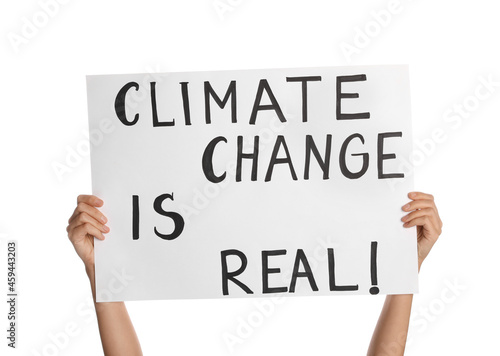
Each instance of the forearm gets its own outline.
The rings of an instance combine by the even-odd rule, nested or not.
[[[413,295],[411,294],[402,294],[398,295],[387,295],[370,343],[367,356],[387,355],[393,356],[404,355],[405,348],[409,325]],[[420,269],[421,261],[418,262],[418,272]]]
[[[103,349],[106,356],[112,356],[116,355],[125,356],[131,356],[142,355],[140,344],[129,316],[126,308],[124,302],[96,302],[95,277],[95,272],[93,264],[92,266],[86,266],[86,271],[90,281],[98,323]]]
[[[387,355],[394,356],[403,355],[406,343],[413,296],[412,294],[403,294],[399,295],[387,295],[385,302],[378,321],[368,350],[368,356]]]

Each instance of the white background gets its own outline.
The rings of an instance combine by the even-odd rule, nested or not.
[[[499,316],[498,291],[499,252],[498,227],[498,140],[499,86],[476,90],[484,80],[500,81],[500,53],[497,36],[500,31],[497,12],[492,1],[400,1],[397,13],[377,27],[373,13],[392,9],[389,1],[227,1],[233,9],[220,18],[211,1],[121,1],[69,1],[44,17],[39,1],[1,2],[0,19],[2,26],[0,85],[2,121],[0,132],[1,167],[0,230],[2,238],[1,266],[5,266],[5,238],[19,239],[20,250],[20,347],[16,355],[97,355],[102,353],[95,319],[89,306],[90,288],[84,269],[67,238],[65,228],[80,193],[90,193],[90,167],[88,154],[59,180],[52,167],[54,162],[65,164],[67,151],[85,145],[87,125],[85,75],[90,74],[181,71],[370,64],[410,63],[417,189],[434,194],[444,225],[443,233],[420,272],[420,293],[414,300],[407,355],[458,355],[498,353]],[[383,302],[384,296],[287,298],[264,315],[255,302],[274,303],[266,300],[154,301],[126,303],[146,355],[231,354],[223,336],[231,333],[243,341],[233,349],[233,355],[278,354],[364,355]],[[37,23],[38,31],[16,48],[9,40],[9,33],[21,36],[24,19]],[[356,54],[347,57],[341,50],[343,42],[352,45],[358,30],[370,34]],[[77,328],[76,336],[62,336],[67,326]],[[445,116],[458,109],[462,115],[446,122]],[[6,311],[0,310],[0,325],[6,325]],[[243,330],[240,325],[249,321],[254,325]],[[6,349],[3,335],[0,350]]]

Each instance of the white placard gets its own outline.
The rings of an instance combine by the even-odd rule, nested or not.
[[[108,217],[110,230],[104,241],[95,240],[97,301],[193,298],[220,298],[280,295],[397,294],[417,293],[417,256],[415,228],[404,228],[400,219],[405,213],[400,209],[408,200],[407,195],[413,188],[412,169],[408,162],[412,147],[408,66],[393,65],[278,69],[180,73],[101,75],[87,77],[93,193],[104,200],[103,213]]]

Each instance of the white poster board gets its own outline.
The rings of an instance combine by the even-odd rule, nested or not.
[[[407,195],[413,188],[411,167],[406,163],[412,149],[408,66],[393,65],[146,74],[100,75],[87,77],[93,193],[105,201],[101,211],[108,217],[110,230],[104,241],[95,240],[97,301],[120,301],[155,299],[257,297],[276,295],[403,294],[418,292],[416,228],[404,228],[400,220],[404,213],[401,208],[408,200]]]

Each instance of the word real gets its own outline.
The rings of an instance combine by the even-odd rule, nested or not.
[[[294,293],[298,278],[306,278],[312,291],[315,292],[319,291],[314,275],[305,253],[301,248],[297,250],[289,286],[269,286],[269,274],[279,274],[282,269],[275,267],[270,267],[270,258],[274,256],[287,255],[287,249],[281,249],[275,250],[262,251],[261,255],[262,271],[262,294],[277,293]],[[241,251],[235,249],[221,251],[222,281],[222,289],[223,295],[229,295],[229,282],[232,282],[248,294],[254,293],[247,284],[236,278],[244,272],[247,266],[248,262],[247,256]],[[329,291],[355,291],[359,290],[359,284],[347,285],[337,285],[335,278],[335,260],[333,248],[327,248],[328,262]],[[370,270],[372,286],[369,291],[373,295],[380,293],[377,285],[377,250],[378,242],[371,241]],[[233,271],[228,271],[228,265],[227,260],[229,256],[234,256],[240,260],[240,267]]]

